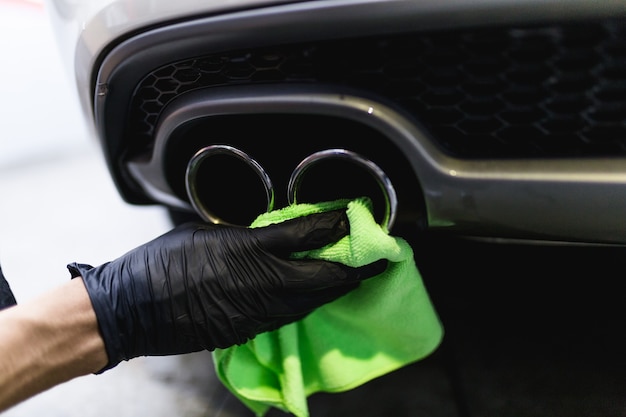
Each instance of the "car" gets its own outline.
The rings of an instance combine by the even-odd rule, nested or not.
[[[313,415],[474,416],[623,416],[626,411],[625,367],[622,358],[623,303],[618,288],[626,236],[626,1],[556,0],[485,0],[469,2],[450,0],[236,0],[224,2],[137,0],[48,0],[48,8],[86,119],[121,197],[131,205],[163,205],[174,224],[198,218],[217,223],[249,224],[260,212],[298,202],[369,196],[377,217],[391,232],[412,241],[419,264],[447,329],[445,343],[431,358],[341,395],[320,395],[314,398]]]

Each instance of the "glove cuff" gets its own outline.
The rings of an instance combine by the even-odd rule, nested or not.
[[[69,271],[72,279],[82,277],[97,319],[99,331],[104,342],[108,360],[107,365],[103,368],[94,374],[100,374],[118,365],[123,359],[119,353],[122,349],[118,337],[119,331],[117,327],[115,319],[112,315],[110,307],[103,301],[93,295],[98,293],[98,288],[101,284],[98,278],[97,270],[92,266],[87,264],[72,263],[67,265]]]

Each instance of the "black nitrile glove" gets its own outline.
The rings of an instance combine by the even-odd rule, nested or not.
[[[261,333],[300,319],[316,308],[339,297],[356,288],[361,280],[382,273],[386,266],[385,260],[360,268],[351,268],[338,263],[308,259],[290,259],[291,253],[318,248],[334,242],[348,233],[348,221],[344,210],[312,215],[261,228],[248,228],[196,223],[185,224],[111,262],[95,267],[75,263],[68,266],[74,277],[82,276],[96,314],[110,363],[100,372],[116,366],[120,361],[140,356],[177,354],[228,347],[243,343]]]
[[[0,267],[0,310],[4,309],[4,308],[12,306],[16,304],[16,301],[8,283],[5,278],[3,274],[1,266]]]

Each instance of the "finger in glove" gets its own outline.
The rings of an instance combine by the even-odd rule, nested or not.
[[[349,222],[345,210],[334,210],[327,212],[312,214],[308,216],[287,220],[283,222],[265,227],[255,229],[255,235],[268,251],[284,256],[290,253],[310,250],[322,247],[335,242],[349,233]]]

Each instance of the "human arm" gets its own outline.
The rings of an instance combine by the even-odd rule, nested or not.
[[[83,281],[79,278],[68,282],[48,292],[25,303],[14,306],[0,312],[0,412],[18,403],[23,400],[76,377],[96,372],[107,363],[107,356],[94,313]]]
[[[81,375],[106,371],[124,360],[139,356],[174,354],[221,348],[243,343],[256,335],[302,318],[316,308],[345,294],[359,285],[360,281],[383,272],[385,263],[378,263],[359,268],[319,260],[291,258],[291,253],[320,247],[339,239],[348,233],[347,217],[341,212],[329,212],[262,228],[253,229],[193,223],[180,226],[112,261],[94,268],[83,264],[69,265],[74,280],[30,302],[0,311],[0,410],[60,383]]]

